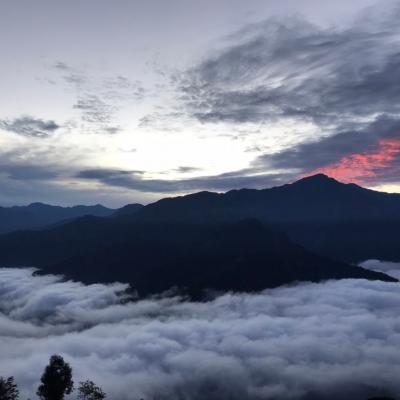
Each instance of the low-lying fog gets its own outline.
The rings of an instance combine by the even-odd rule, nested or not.
[[[73,368],[75,382],[91,378],[107,392],[109,399],[292,399],[304,396],[308,398],[342,398],[365,399],[372,395],[400,394],[400,284],[357,280],[332,281],[321,284],[302,284],[265,291],[259,294],[227,294],[207,303],[182,303],[175,299],[157,299],[126,303],[125,284],[87,285],[63,280],[54,276],[32,276],[33,269],[0,269],[0,376],[14,376],[22,391],[21,399],[34,398],[39,379],[50,355],[57,353],[63,355]]]

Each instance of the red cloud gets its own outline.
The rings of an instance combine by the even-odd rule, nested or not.
[[[400,155],[400,139],[386,139],[380,141],[370,149],[364,152],[351,154],[343,157],[337,162],[318,169],[306,175],[313,175],[317,173],[322,173],[344,182],[352,182],[360,184],[364,183],[367,179],[381,176],[390,165],[397,160]]]

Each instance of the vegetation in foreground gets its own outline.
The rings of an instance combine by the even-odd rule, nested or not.
[[[54,355],[50,357],[49,364],[46,366],[41,378],[41,382],[36,393],[40,400],[64,400],[65,395],[69,395],[75,390],[72,375],[72,369],[69,363],[65,362],[62,356],[58,355]],[[78,400],[105,400],[106,394],[103,390],[92,381],[88,380],[79,383],[77,390],[77,396]],[[6,378],[0,377],[0,400],[19,400],[19,391],[13,376]],[[374,397],[367,400],[396,400],[391,397]]]
[[[52,355],[45,369],[41,378],[41,382],[36,393],[41,400],[63,400],[66,395],[71,394],[74,389],[74,383],[72,377],[72,367],[59,355]],[[77,400],[103,400],[107,397],[104,391],[92,381],[87,380],[79,383],[77,390],[78,391]],[[6,378],[0,377],[0,400],[19,400],[19,391],[13,377]]]

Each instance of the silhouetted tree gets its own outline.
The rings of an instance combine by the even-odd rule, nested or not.
[[[13,376],[6,379],[2,377],[0,377],[0,400],[17,400],[19,396],[19,391],[16,384],[15,384]]]
[[[49,364],[46,368],[41,378],[41,385],[38,387],[37,394],[42,400],[63,400],[65,394],[70,394],[73,389],[72,370],[69,364],[65,362],[63,358],[59,355],[54,355],[50,359]]]
[[[80,382],[78,390],[78,399],[81,400],[104,400],[106,397],[106,393],[99,387],[93,382],[89,380],[88,380],[84,382]]]

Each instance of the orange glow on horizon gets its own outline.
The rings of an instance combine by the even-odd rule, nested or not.
[[[389,168],[391,163],[395,161],[400,155],[400,139],[386,139],[384,140],[380,140],[376,146],[373,149],[360,153],[351,154],[343,157],[337,162],[315,170],[307,174],[306,176],[322,173],[344,182],[351,182],[359,184],[363,184],[367,178],[372,178],[381,176],[385,169]]]

